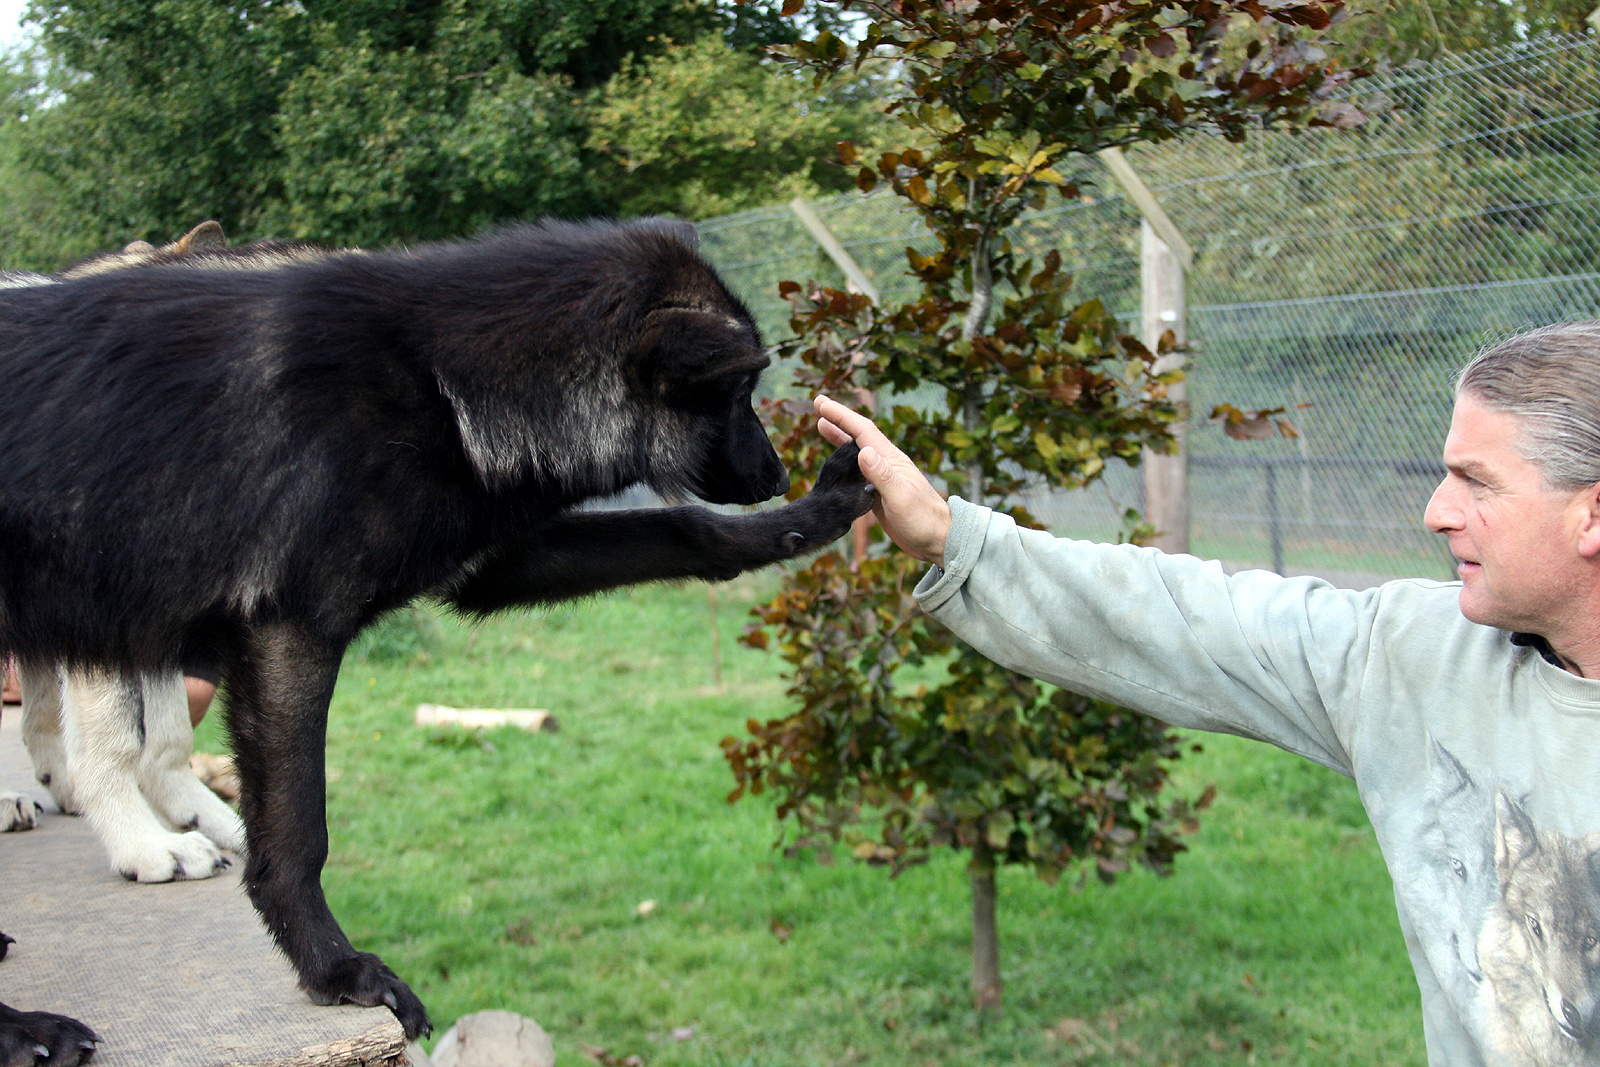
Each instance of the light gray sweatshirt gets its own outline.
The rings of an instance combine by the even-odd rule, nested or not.
[[[1339,590],[1319,580],[1250,572],[1227,576],[1218,563],[1141,548],[1057,539],[955,497],[945,567],[928,572],[915,591],[922,608],[984,654],[1018,672],[1146,712],[1175,725],[1230,733],[1267,741],[1353,777],[1393,878],[1399,918],[1422,994],[1430,1065],[1600,1064],[1600,689],[1600,682],[1575,676],[1546,659],[1538,640],[1469,622],[1458,611],[1459,584],[1401,579],[1367,591]]]

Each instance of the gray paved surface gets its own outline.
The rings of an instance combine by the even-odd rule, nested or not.
[[[48,812],[32,831],[0,834],[0,928],[18,940],[0,966],[0,1000],[18,1009],[54,1011],[84,1020],[105,1039],[94,1067],[215,1067],[226,1064],[326,1064],[355,1062],[320,1046],[399,1047],[400,1029],[386,1009],[314,1006],[296,986],[290,965],[276,952],[243,892],[237,867],[209,880],[155,885],[130,884],[110,870],[103,849],[84,820],[58,814],[34,779],[20,737],[20,709],[7,705],[0,716],[0,787],[32,792]]]

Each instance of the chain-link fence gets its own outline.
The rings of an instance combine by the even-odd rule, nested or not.
[[[1188,280],[1189,332],[1195,348],[1190,371],[1190,544],[1201,555],[1361,584],[1393,575],[1451,576],[1443,543],[1420,528],[1421,511],[1441,472],[1437,458],[1449,417],[1451,374],[1483,345],[1537,324],[1600,316],[1600,45],[1588,37],[1549,37],[1490,52],[1444,58],[1358,83],[1350,95],[1371,117],[1356,131],[1268,132],[1241,146],[1206,137],[1133,150],[1128,158],[1197,252]],[[1029,250],[1059,249],[1075,272],[1078,291],[1138,320],[1139,216],[1097,160],[1080,160],[1081,199],[1027,218],[1012,239]],[[713,220],[701,226],[705,250],[775,338],[788,332],[778,280],[816,278],[840,284],[840,275],[788,207],[774,207]],[[811,205],[890,302],[912,294],[903,248],[928,240],[916,219],[891,196],[846,196]],[[1085,492],[1055,494],[1037,508],[1062,533],[1110,539],[1125,508],[1141,503],[1139,473],[1122,467]],[[1226,402],[1241,408],[1308,405],[1292,413],[1300,438],[1234,442],[1204,420],[1214,404]]]

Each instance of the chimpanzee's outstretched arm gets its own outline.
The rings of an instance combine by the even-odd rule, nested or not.
[[[483,614],[514,605],[557,601],[627,585],[651,581],[695,578],[723,581],[750,570],[818,550],[847,532],[855,518],[871,509],[875,492],[859,473],[854,443],[845,445],[828,458],[812,492],[792,504],[765,512],[730,516],[695,507],[570,514],[529,532],[508,550],[491,555],[445,593],[447,600],[465,612]]]

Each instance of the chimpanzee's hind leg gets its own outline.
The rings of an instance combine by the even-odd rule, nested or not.
[[[269,931],[296,969],[301,985],[315,1002],[389,1006],[411,1040],[431,1030],[424,1007],[414,993],[375,955],[354,950],[327,905],[319,879],[328,851],[325,805],[325,752],[327,712],[343,650],[287,623],[259,626],[245,637],[245,646],[227,670],[231,696],[228,717],[242,789],[241,804],[247,839],[246,887]]]

